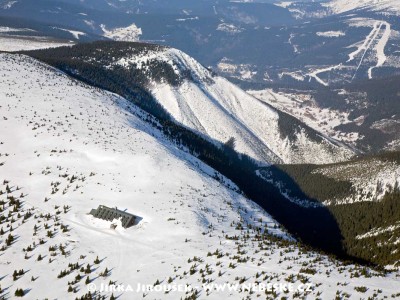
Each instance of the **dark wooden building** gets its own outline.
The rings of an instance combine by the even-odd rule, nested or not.
[[[125,228],[131,227],[135,224],[136,216],[131,214],[124,211],[119,210],[116,208],[110,208],[101,204],[97,209],[91,209],[90,214],[97,218],[109,221],[111,221],[115,219],[121,219],[122,225]]]

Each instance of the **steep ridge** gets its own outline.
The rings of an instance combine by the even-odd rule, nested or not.
[[[279,162],[290,163],[319,162],[335,162],[343,160],[351,156],[351,151],[323,137],[323,135],[315,132],[303,124],[300,124],[289,133],[291,139],[285,134],[282,124],[284,117],[275,109],[259,101],[225,79],[214,75],[192,58],[179,50],[166,48],[161,51],[138,59],[147,63],[153,59],[162,61],[172,65],[176,74],[190,74],[180,85],[174,86],[165,83],[153,82],[150,86],[150,90],[155,97],[172,116],[179,122],[197,131],[221,142],[225,142],[234,137],[236,144],[236,149],[258,160],[274,163]],[[124,58],[114,64],[126,67],[137,64],[137,57]],[[314,149],[319,153],[318,157],[310,156],[310,149]]]

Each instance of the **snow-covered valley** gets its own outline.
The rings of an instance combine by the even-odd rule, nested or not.
[[[118,291],[99,293],[110,298],[111,294],[121,299],[173,299],[195,296],[201,299],[260,299],[282,297],[331,298],[400,297],[399,272],[382,273],[354,264],[346,264],[291,243],[292,239],[272,218],[256,205],[241,195],[228,179],[214,180],[215,171],[169,142],[162,134],[145,121],[149,116],[119,96],[85,85],[33,59],[20,55],[0,54],[0,145],[1,203],[2,219],[0,284],[2,296],[13,298],[17,289],[22,289],[28,298],[74,299],[98,288],[113,282],[126,288]],[[124,209],[140,217],[138,224],[128,229],[118,227],[112,231],[109,223],[95,219],[87,213],[100,204]],[[211,284],[252,284],[253,283],[278,284],[275,290],[247,290],[241,286],[237,289],[216,290]],[[164,292],[162,286],[168,285],[190,285],[196,290]],[[126,291],[128,284],[136,290],[137,284],[149,284],[149,291]],[[284,290],[280,285],[292,285],[293,291]]]

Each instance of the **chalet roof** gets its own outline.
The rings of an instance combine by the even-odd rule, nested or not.
[[[121,218],[122,222],[122,226],[126,228],[131,226],[134,225],[135,220],[138,217],[125,211],[120,210],[117,208],[112,208],[102,205],[98,205],[100,206],[96,209],[91,209],[90,214],[97,218],[103,219],[109,221],[113,221],[111,220]]]
[[[112,208],[102,205],[99,205],[98,209],[102,209],[111,210],[117,212],[118,214],[130,217],[130,216],[135,217],[136,217],[136,216],[125,211],[120,210],[117,208],[116,207]]]

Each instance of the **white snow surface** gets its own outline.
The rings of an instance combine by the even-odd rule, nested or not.
[[[12,298],[16,289],[21,288],[27,292],[26,298],[73,299],[84,294],[95,285],[97,289],[112,280],[126,288],[129,284],[135,291],[138,283],[152,285],[158,280],[166,284],[168,277],[175,284],[197,286],[202,299],[242,299],[246,294],[253,299],[264,299],[266,295],[232,290],[207,292],[201,285],[201,269],[207,272],[206,278],[220,284],[228,282],[234,283],[245,275],[247,282],[285,283],[290,276],[295,288],[305,279],[299,275],[305,266],[315,270],[315,275],[307,275],[312,288],[307,294],[312,298],[319,296],[329,299],[334,298],[339,281],[347,283],[339,288],[355,299],[371,295],[379,289],[388,297],[399,292],[398,274],[391,273],[384,275],[369,269],[370,278],[350,276],[361,267],[341,264],[317,253],[300,251],[295,244],[287,246],[270,243],[262,248],[258,239],[242,242],[226,239],[226,235],[244,237],[249,232],[230,225],[245,221],[251,224],[265,226],[269,232],[292,240],[289,236],[273,225],[277,223],[256,205],[225,185],[235,186],[228,180],[223,178],[224,185],[209,176],[214,171],[168,142],[159,132],[142,120],[148,116],[119,96],[84,85],[45,65],[25,56],[6,54],[0,54],[0,167],[2,199],[13,196],[23,202],[21,213],[30,212],[34,215],[23,222],[11,208],[4,206],[4,215],[11,213],[14,219],[12,234],[18,238],[1,252],[1,283],[4,293]],[[100,204],[126,209],[140,218],[134,227],[110,229],[110,222],[98,220],[86,213]],[[175,299],[186,296],[183,292],[137,292],[129,291],[113,293],[121,299],[133,299],[145,297],[151,299]],[[79,263],[79,268],[58,279],[61,270],[70,270],[69,263]],[[90,265],[90,286],[84,283],[86,274],[78,269]],[[84,279],[70,285],[76,292],[68,293],[67,288],[79,272]],[[22,269],[27,272],[14,281],[12,277],[13,271]],[[1,246],[10,233],[8,228],[2,225],[5,233],[0,239]],[[240,247],[242,263],[232,258]],[[354,290],[358,286],[367,286],[368,290],[365,294]],[[294,292],[277,292],[281,296],[295,297]],[[110,271],[106,277],[100,276],[106,267]],[[222,256],[212,255],[218,249]],[[108,298],[112,292],[102,292]],[[99,263],[93,263],[96,257],[100,259]],[[193,275],[189,270],[195,268]]]
[[[223,23],[219,24],[216,30],[228,33],[233,34],[241,33],[243,30],[242,28],[238,27],[233,24],[232,24]]]
[[[219,238],[203,238],[202,232],[209,230],[210,225],[230,231],[229,224],[240,219],[239,206],[273,225],[275,221],[255,205],[233,190],[235,186],[228,179],[223,180],[232,190],[211,177],[215,171],[170,144],[154,129],[137,116],[147,116],[116,95],[91,88],[70,79],[61,73],[27,57],[0,53],[0,113],[1,165],[0,172],[2,181],[7,180],[23,188],[27,207],[34,207],[36,212],[45,214],[53,210],[54,205],[72,207],[70,212],[61,218],[64,223],[74,227],[73,232],[56,239],[57,243],[68,243],[71,249],[79,249],[79,254],[107,258],[109,269],[114,268],[113,274],[117,280],[132,283],[154,281],[154,275],[161,276],[171,269],[171,265],[188,259],[187,255],[205,251],[219,242]],[[66,261],[78,260],[77,252],[67,259],[57,258],[52,262],[34,266],[34,258],[26,262],[23,258],[22,249],[36,239],[24,228],[18,231],[20,241],[12,248],[18,252],[8,252],[2,257],[1,276],[23,267],[31,270],[29,276],[40,276],[35,284],[23,279],[15,285],[34,286],[47,286],[51,281],[53,289],[33,289],[29,294],[30,298],[41,298],[44,294],[53,299],[66,293],[66,280],[57,280],[57,272],[67,267]],[[110,229],[110,223],[96,219],[88,215],[91,208],[96,208],[100,204],[126,209],[141,218],[138,225],[130,229],[117,228],[116,232]],[[9,276],[1,282],[2,287],[13,285]],[[35,257],[40,253],[51,245],[46,245],[45,249],[32,252]],[[270,229],[277,234],[286,235],[278,229]],[[72,184],[72,176],[79,178]],[[186,238],[193,242],[185,243]]]
[[[0,33],[11,32],[28,31],[32,31],[30,32],[34,31],[34,30],[27,28],[17,28],[5,26],[0,26]]]
[[[10,51],[33,50],[59,47],[64,46],[71,46],[75,44],[72,42],[69,43],[67,42],[56,41],[50,38],[42,37],[18,36],[0,35],[0,51]]]
[[[380,288],[386,297],[399,292],[399,273],[380,274],[369,269],[370,278],[363,276],[355,278],[352,272],[360,272],[360,267],[341,263],[319,254],[298,249],[295,243],[287,246],[270,242],[261,248],[259,238],[250,238],[244,243],[240,240],[247,235],[253,236],[252,229],[234,227],[240,222],[264,227],[269,232],[291,240],[289,236],[274,226],[276,222],[256,205],[234,191],[234,185],[221,176],[223,184],[209,176],[214,171],[168,142],[160,133],[143,120],[147,115],[119,96],[93,88],[71,79],[65,75],[30,58],[20,55],[0,54],[0,156],[1,200],[11,196],[22,201],[21,215],[29,211],[34,215],[23,222],[12,207],[3,206],[4,215],[11,213],[14,220],[12,234],[17,237],[11,245],[2,250],[0,266],[2,289],[11,299],[16,289],[21,288],[27,292],[26,299],[74,299],[86,293],[89,287],[98,289],[111,280],[126,288],[128,284],[135,290],[113,293],[121,299],[177,299],[187,296],[182,292],[135,292],[138,283],[153,286],[156,281],[198,287],[201,299],[241,299],[247,296],[253,299],[265,299],[265,294],[231,290],[218,291],[202,287],[202,270],[206,270],[206,279],[218,284],[229,283],[234,284],[244,276],[249,284],[259,281],[272,284],[287,283],[289,277],[295,288],[300,286],[306,275],[312,289],[306,294],[313,298],[320,297],[331,299],[335,297],[338,283],[347,283],[339,288],[355,299],[371,296]],[[95,219],[87,213],[100,204],[125,209],[141,218],[134,227],[110,229],[110,222]],[[58,279],[61,270],[70,270],[69,263],[79,263],[79,268]],[[90,286],[84,283],[86,274],[78,269],[90,264]],[[1,224],[6,233],[0,237],[1,247],[10,233],[9,228]],[[12,277],[13,271],[22,269],[27,272],[14,281]],[[67,292],[68,287],[78,273],[84,278],[70,285],[76,292]],[[365,294],[354,290],[358,286],[366,286],[369,290]],[[294,292],[278,292],[279,296],[297,297]],[[300,274],[305,267],[315,270],[316,274]],[[227,239],[226,236],[238,236],[238,241]],[[101,274],[107,268],[109,273],[105,278]],[[108,298],[112,292],[102,292]],[[234,259],[233,255],[240,257],[241,261]],[[94,264],[96,256],[101,260]]]
[[[87,34],[83,32],[79,31],[66,29],[57,27],[52,27],[55,29],[61,30],[67,32],[68,32],[75,38],[79,40],[80,36],[86,36]]]
[[[324,32],[316,32],[316,35],[319,36],[333,38],[338,37],[345,36],[345,32],[341,31],[326,31]]]
[[[275,109],[250,95],[224,78],[212,75],[210,71],[205,68],[195,60],[181,51],[169,48],[156,51],[149,51],[145,56],[125,57],[115,63],[125,67],[135,64],[140,67],[142,63],[151,60],[162,60],[170,64],[178,75],[183,70],[189,70],[194,80],[185,80],[180,86],[174,87],[166,83],[160,83],[154,82],[150,88],[154,96],[173,117],[177,121],[214,140],[224,143],[232,137],[236,139],[236,150],[252,157],[261,162],[272,163],[276,162],[295,163],[307,162],[322,163],[336,162],[344,160],[352,155],[352,151],[332,143],[326,139],[320,143],[310,139],[304,131],[298,133],[296,142],[291,141],[287,138],[281,136],[280,129],[278,125],[279,115]]]

